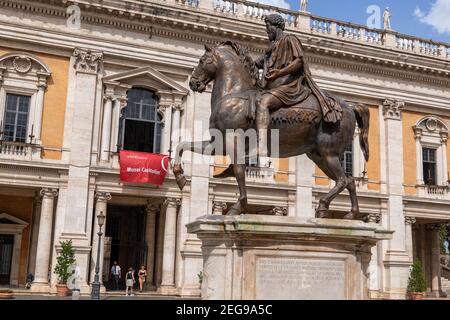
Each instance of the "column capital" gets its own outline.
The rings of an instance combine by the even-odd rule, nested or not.
[[[401,113],[404,107],[405,103],[391,98],[387,98],[383,103],[383,114],[385,119],[400,120],[401,120]]]
[[[107,192],[96,192],[95,195],[96,200],[100,202],[106,202],[111,200],[112,198],[111,194]]]
[[[40,192],[40,194],[43,198],[48,199],[53,199],[58,196],[58,191],[57,189],[47,188],[42,188]]]
[[[380,213],[370,213],[368,217],[369,222],[374,223],[381,223],[382,218],[382,214]]]
[[[75,48],[73,53],[73,57],[75,57],[75,63],[74,67],[77,72],[92,74],[96,75],[98,73],[99,67],[103,60],[103,52],[94,51],[87,49]]]
[[[41,190],[40,192],[36,192],[35,196],[34,197],[34,201],[35,205],[39,206],[42,205]]]
[[[213,215],[223,215],[224,211],[227,209],[227,203],[222,201],[213,201]]]
[[[273,215],[278,216],[287,216],[287,209],[286,207],[276,206],[278,207],[274,207],[272,210]]]
[[[408,225],[412,225],[416,223],[416,218],[414,217],[409,216],[405,216],[405,224]]]
[[[168,198],[164,201],[164,205],[167,207],[173,208],[177,208],[181,203],[181,199],[175,198]]]
[[[183,111],[184,109],[184,108],[183,104],[176,104],[172,105],[173,110],[178,111]]]
[[[147,203],[145,207],[145,212],[148,214],[156,215],[157,211],[158,211],[158,207],[157,206],[153,204],[148,201],[147,202]]]

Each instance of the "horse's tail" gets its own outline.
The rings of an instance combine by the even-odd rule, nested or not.
[[[356,116],[357,124],[361,131],[359,138],[360,140],[360,145],[364,155],[366,161],[370,160],[369,159],[369,146],[368,139],[369,129],[370,113],[368,107],[360,104],[353,105],[353,110]]]

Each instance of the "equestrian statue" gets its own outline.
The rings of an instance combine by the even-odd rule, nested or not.
[[[362,105],[350,105],[343,100],[320,89],[313,80],[305,56],[301,41],[298,37],[284,32],[285,22],[280,14],[270,14],[265,17],[266,30],[270,41],[270,47],[263,56],[254,61],[243,47],[231,41],[224,42],[215,47],[205,46],[205,52],[192,74],[189,86],[195,92],[203,93],[208,84],[214,80],[211,97],[210,129],[218,130],[224,135],[225,150],[213,150],[210,154],[234,157],[231,165],[222,173],[215,176],[215,178],[235,177],[239,187],[240,196],[237,202],[227,211],[227,215],[238,215],[246,212],[247,196],[245,181],[246,161],[238,161],[236,154],[237,142],[227,141],[226,134],[229,130],[256,130],[258,134],[258,144],[257,148],[260,159],[273,156],[268,131],[279,130],[279,144],[276,157],[285,158],[305,154],[330,178],[337,183],[320,201],[315,213],[318,218],[331,218],[332,214],[329,210],[330,202],[346,188],[349,192],[351,203],[351,211],[345,215],[343,219],[354,219],[367,220],[367,215],[360,214],[354,178],[346,175],[340,160],[346,149],[352,142],[356,124],[360,129],[360,145],[367,162],[369,158],[368,134],[369,130],[369,109]],[[190,151],[203,154],[210,149],[214,139],[206,141],[192,142],[181,142],[177,147],[173,170],[178,186],[182,189],[186,182],[181,164],[181,158],[184,151]]]

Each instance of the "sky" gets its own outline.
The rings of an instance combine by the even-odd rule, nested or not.
[[[308,0],[308,11],[317,16],[332,18],[344,21],[366,25],[369,18],[373,15],[374,11],[367,13],[369,7],[374,5],[379,7],[382,15],[385,8],[389,7],[392,16],[391,21],[392,29],[404,34],[416,36],[423,38],[450,43],[450,0]],[[297,10],[299,9],[300,0],[251,0],[253,1],[277,6]]]

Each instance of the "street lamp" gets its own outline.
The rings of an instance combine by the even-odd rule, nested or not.
[[[94,300],[99,300],[100,298],[100,287],[99,274],[100,270],[99,265],[100,259],[101,237],[103,233],[102,232],[102,227],[105,221],[105,216],[101,210],[97,217],[99,229],[99,232],[97,233],[98,237],[97,259],[96,263],[95,272],[95,276],[94,281],[92,284],[91,299]]]

